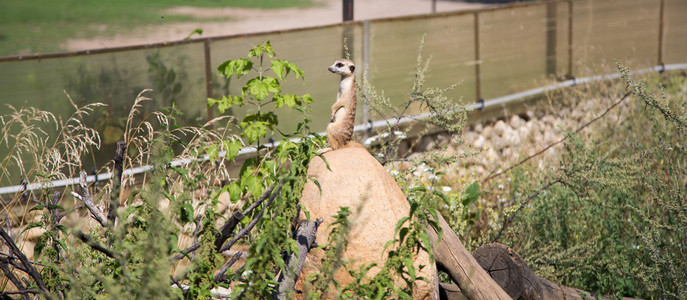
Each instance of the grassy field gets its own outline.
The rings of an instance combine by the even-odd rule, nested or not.
[[[304,7],[312,5],[312,0],[231,0],[227,1],[211,0],[161,0],[139,1],[132,0],[112,1],[74,0],[57,1],[45,0],[10,1],[0,1],[0,56],[35,53],[43,53],[64,50],[60,46],[61,42],[70,38],[85,38],[96,35],[109,35],[119,32],[126,32],[144,25],[162,25],[176,22],[189,21],[199,22],[206,21],[215,21],[212,19],[196,19],[188,16],[164,15],[160,11],[175,6],[264,8]]]

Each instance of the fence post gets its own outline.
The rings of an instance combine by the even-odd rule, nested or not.
[[[574,78],[573,71],[573,0],[568,0],[568,78]]]
[[[354,16],[354,0],[343,0],[343,20],[344,22],[353,20]]]
[[[342,23],[343,30],[342,37],[344,45],[345,46],[342,50],[342,57],[346,57],[347,54],[350,55],[351,60],[353,60],[354,46],[354,36],[352,26],[345,23],[353,20],[354,16],[354,9],[353,11],[354,4],[354,0],[343,0],[343,25]],[[346,54],[346,46],[350,52]]]
[[[481,71],[480,67],[481,63],[480,58],[480,50],[479,27],[479,14],[476,10],[474,13],[474,32],[475,54],[475,77],[476,99],[478,102],[482,102],[481,89]]]
[[[556,51],[557,41],[557,14],[558,2],[556,1],[547,0],[546,9],[546,70],[547,76],[555,75],[556,71],[557,55]]]
[[[663,65],[663,55],[664,49],[663,50],[664,29],[664,24],[665,4],[665,0],[660,0],[659,30],[658,37],[658,65]]]
[[[206,39],[204,43],[204,54],[205,70],[206,92],[206,97],[209,98],[213,96],[212,79],[211,63],[210,50],[210,39]],[[212,108],[208,106],[207,111],[208,121],[213,119],[213,115]]]
[[[363,80],[369,82],[369,72],[370,50],[370,23],[369,19],[364,21],[363,36],[363,56]],[[370,123],[369,110],[369,106],[366,101],[362,103],[362,117],[361,121],[364,126]],[[363,92],[366,100],[369,100],[367,88],[363,84]],[[364,139],[367,139],[369,135],[368,130],[365,130],[363,133]]]

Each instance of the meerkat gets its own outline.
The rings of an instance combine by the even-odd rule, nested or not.
[[[348,147],[365,147],[360,144],[352,140],[355,118],[357,100],[355,78],[355,66],[353,62],[347,59],[338,59],[327,69],[333,73],[341,76],[336,101],[331,108],[331,115],[330,122],[327,127],[327,137],[330,147],[323,150],[321,153]]]

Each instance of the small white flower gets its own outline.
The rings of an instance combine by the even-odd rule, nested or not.
[[[442,189],[443,192],[447,192],[446,193],[451,191],[452,189],[448,186],[443,186]]]

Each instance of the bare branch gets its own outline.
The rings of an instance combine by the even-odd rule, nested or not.
[[[231,235],[231,234],[240,221],[254,209],[262,203],[268,198],[274,189],[277,184],[276,183],[271,186],[265,191],[263,193],[259,199],[257,200],[242,212],[234,212],[234,213],[227,223],[226,223],[220,228],[218,237],[216,235],[215,246],[219,253],[229,249],[221,250],[223,244]],[[171,259],[174,261],[181,259],[190,253],[200,248],[200,244],[194,243],[193,245],[183,250],[182,253],[175,256]],[[279,191],[276,192],[278,195]],[[282,188],[280,186],[279,190]]]
[[[114,167],[114,172],[113,185],[111,195],[111,200],[108,214],[107,218],[109,223],[113,225],[116,224],[117,215],[117,211],[119,204],[119,199],[121,187],[121,182],[123,171],[123,163],[124,159],[125,151],[127,147],[125,141],[118,141],[117,144],[116,153],[114,159],[115,164]]]
[[[4,229],[0,228],[0,236],[5,242],[5,243],[9,248],[11,253],[13,253],[21,262],[26,270],[27,274],[32,277],[40,289],[47,295],[49,295],[49,291],[45,285],[40,274],[37,270],[30,262],[23,252],[21,252],[14,242]]]
[[[279,187],[271,196],[269,200],[262,209],[247,226],[237,233],[229,242],[225,244],[220,248],[220,252],[228,250],[241,238],[245,236],[249,233],[262,217],[267,209],[279,194],[281,190],[282,186]]]
[[[76,234],[76,235],[79,239],[88,245],[93,249],[102,253],[111,258],[116,258],[114,252],[102,245],[92,239],[91,237],[80,231],[79,230]]]
[[[18,290],[25,290],[25,287],[22,283],[9,268],[8,263],[12,260],[8,257],[0,257],[0,267],[5,275],[14,285]],[[27,295],[23,293],[22,298],[27,300],[29,299]]]
[[[87,174],[84,170],[80,172],[79,186],[81,191],[81,195],[73,193],[78,199],[82,201],[91,214],[91,217],[101,224],[101,226],[106,227],[107,221],[101,210],[95,205],[93,201],[88,187],[87,178]]]
[[[215,276],[214,281],[218,284],[222,279],[229,268],[240,258],[242,254],[241,252],[236,252],[232,257],[222,268]]]
[[[296,257],[296,253],[291,253],[286,262],[286,270],[282,271],[277,281],[279,285],[278,291],[273,296],[278,299],[287,299],[288,295],[288,291],[293,290],[295,284],[302,269],[306,257],[310,250],[316,242],[316,236],[319,225],[323,222],[323,218],[318,218],[314,221],[302,220],[296,233],[296,240],[298,244],[298,249],[297,260]]]

